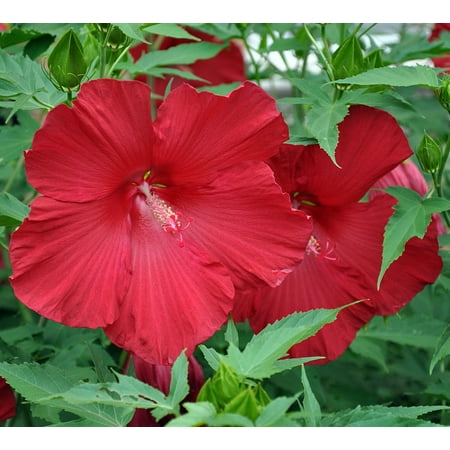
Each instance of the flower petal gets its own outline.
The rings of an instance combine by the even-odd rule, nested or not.
[[[77,202],[89,201],[107,196],[125,182],[131,176],[140,170],[143,174],[150,168],[153,133],[150,111],[150,88],[144,84],[136,81],[120,81],[109,79],[98,79],[83,84],[77,99],[69,109],[66,105],[58,106],[48,114],[43,126],[36,134],[30,151],[26,152],[26,168],[29,181],[41,193],[57,200]]]
[[[172,91],[161,106],[154,124],[156,132],[159,138],[157,155],[155,154],[155,166],[163,168],[170,176],[172,184],[182,184],[213,176],[216,171],[240,162],[251,160],[263,160],[275,154],[281,145],[288,137],[288,129],[272,98],[259,87],[249,82],[246,82],[227,96],[219,96],[206,91],[198,93],[191,86],[184,84]],[[174,123],[177,127],[174,133]]]
[[[121,195],[117,194],[100,200],[81,204],[61,202],[45,197],[39,197],[33,202],[30,215],[21,226],[12,236],[10,251],[13,274],[11,278],[11,283],[16,295],[23,303],[43,316],[69,326],[94,328],[104,326],[114,321],[119,313],[119,303],[126,293],[130,278],[130,256],[129,227],[125,203]]]
[[[16,401],[14,393],[11,388],[6,382],[4,378],[0,377],[0,422],[6,421],[8,419],[15,416],[16,412]]]
[[[271,166],[276,168],[277,179],[285,190],[291,186],[294,180],[296,187],[295,191],[299,192],[299,200],[304,198],[324,206],[337,206],[360,200],[375,181],[388,172],[401,162],[412,154],[407,140],[394,118],[384,111],[364,106],[354,106],[350,108],[348,116],[339,125],[339,141],[336,151],[336,159],[341,168],[337,167],[328,156],[318,145],[304,146],[285,145],[279,155],[275,156],[271,162]],[[287,164],[287,159],[295,163],[294,169],[286,168],[278,173],[278,166]],[[284,153],[293,153],[288,156]]]
[[[196,345],[210,337],[225,321],[233,303],[234,289],[228,272],[223,266],[195,248],[192,244],[181,247],[175,238],[158,224],[146,206],[144,201],[137,197],[132,217],[132,259],[133,275],[128,293],[121,307],[120,316],[113,324],[105,328],[105,332],[116,345],[131,352],[149,363],[156,364],[171,364],[186,347],[188,355],[193,352]]]
[[[252,327],[257,332],[269,323],[295,311],[304,311],[317,308],[334,308],[345,305],[357,300],[366,300],[341,311],[336,321],[326,326],[313,337],[291,349],[290,356],[326,356],[326,360],[318,361],[322,363],[337,358],[353,340],[357,331],[375,315],[394,314],[411,300],[427,284],[434,282],[441,270],[442,263],[438,254],[437,233],[435,223],[431,224],[423,240],[414,238],[408,243],[402,256],[392,264],[386,273],[379,292],[375,286],[380,268],[384,226],[391,214],[395,200],[384,193],[368,203],[354,203],[341,208],[315,207],[313,235],[322,242],[330,241],[333,246],[335,259],[319,258],[310,253],[291,275],[290,274],[279,288],[261,290],[247,309]],[[243,311],[238,311],[241,320]]]
[[[186,189],[179,194],[178,204],[193,218],[192,224],[185,234],[186,244],[193,242],[212,255],[230,270],[233,282],[237,289],[243,289],[250,285],[266,283],[272,286],[278,285],[303,257],[304,251],[311,232],[311,222],[303,212],[292,210],[288,195],[282,193],[279,187],[274,181],[273,173],[264,162],[250,162],[220,171],[208,187]]]

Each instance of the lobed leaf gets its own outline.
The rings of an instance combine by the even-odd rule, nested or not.
[[[418,65],[414,66],[384,67],[372,69],[357,75],[333,81],[336,84],[347,84],[364,86],[381,85],[401,87],[416,86],[423,86],[435,89],[440,87],[441,83],[439,79],[438,74],[441,70],[426,66]]]

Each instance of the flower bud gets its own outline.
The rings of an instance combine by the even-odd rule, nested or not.
[[[125,46],[127,44],[128,40],[127,36],[116,26],[114,26],[111,31],[108,38],[107,45],[114,51]]]
[[[48,59],[48,68],[51,76],[58,86],[63,90],[68,91],[77,89],[81,83],[87,69],[87,65],[85,61],[81,44],[76,34],[70,28],[61,38],[51,53]]]
[[[423,137],[416,152],[416,155],[421,166],[423,171],[427,173],[434,173],[438,171],[441,165],[442,156],[442,152],[440,147],[425,131]]]
[[[217,409],[221,409],[241,392],[242,386],[241,380],[237,373],[229,366],[222,361],[219,366],[217,371],[203,386],[198,394],[197,401],[208,401],[214,404]]]
[[[442,85],[437,91],[437,96],[439,101],[444,108],[450,113],[450,76],[446,75],[442,80]]]
[[[332,57],[333,72],[336,79],[347,78],[362,72],[365,70],[364,63],[364,57],[359,40],[356,36],[352,35],[343,42],[335,52]]]

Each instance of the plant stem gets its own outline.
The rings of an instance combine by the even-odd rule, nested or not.
[[[325,68],[327,73],[330,80],[330,81],[334,81],[333,69],[330,63],[331,59],[329,60],[328,60],[317,41],[315,39],[312,35],[305,23],[304,28],[304,29],[316,50],[316,51],[322,62]]]

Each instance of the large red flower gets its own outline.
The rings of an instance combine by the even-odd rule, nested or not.
[[[16,412],[16,400],[13,392],[9,385],[5,382],[7,381],[0,376],[0,423],[10,418],[15,416]]]
[[[135,374],[138,379],[161,391],[167,395],[169,394],[171,379],[171,374],[172,366],[168,365],[158,365],[150,364],[135,356],[133,359]],[[188,377],[189,391],[188,395],[184,401],[195,402],[198,394],[204,383],[204,379],[202,367],[195,358],[191,355],[188,360]],[[161,426],[169,420],[165,418],[158,423],[149,410],[138,408],[128,426],[131,427],[154,427]]]
[[[112,342],[151,363],[164,364],[172,362],[185,347],[191,353],[196,345],[210,336],[222,325],[233,305],[235,289],[261,284],[278,285],[301,259],[310,231],[310,222],[303,212],[292,211],[288,197],[275,182],[272,171],[263,161],[276,153],[287,136],[287,128],[272,99],[261,89],[248,81],[225,97],[205,92],[199,93],[187,84],[173,90],[159,109],[158,116],[153,123],[150,114],[150,88],[142,82],[99,79],[84,84],[72,109],[62,104],[49,113],[42,128],[36,133],[31,149],[26,154],[26,169],[29,182],[43,195],[32,202],[30,215],[13,235],[10,250],[13,273],[11,280],[16,295],[25,304],[45,317],[73,327],[104,327]]]
[[[412,299],[426,284],[434,281],[441,270],[441,261],[438,252],[436,222],[431,224],[423,240],[414,237],[407,244],[405,252],[386,272],[379,291],[376,286],[381,260],[384,228],[393,211],[396,200],[384,192],[368,202],[358,202],[375,182],[409,156],[411,152],[406,139],[396,121],[386,112],[363,106],[355,106],[340,125],[339,143],[336,150],[336,160],[342,168],[338,168],[318,145],[304,146],[284,145],[279,155],[272,157],[270,163],[282,188],[291,194],[293,205],[312,216],[313,230],[304,260],[280,287],[273,289],[260,289],[250,302],[237,304],[235,315],[237,319],[249,318],[251,325],[256,332],[268,324],[290,313],[318,308],[335,308],[359,300],[366,300],[340,312],[336,321],[326,326],[310,339],[293,347],[289,353],[293,356],[325,356],[324,362],[337,358],[353,340],[357,331],[375,315],[387,315],[395,313]]]

